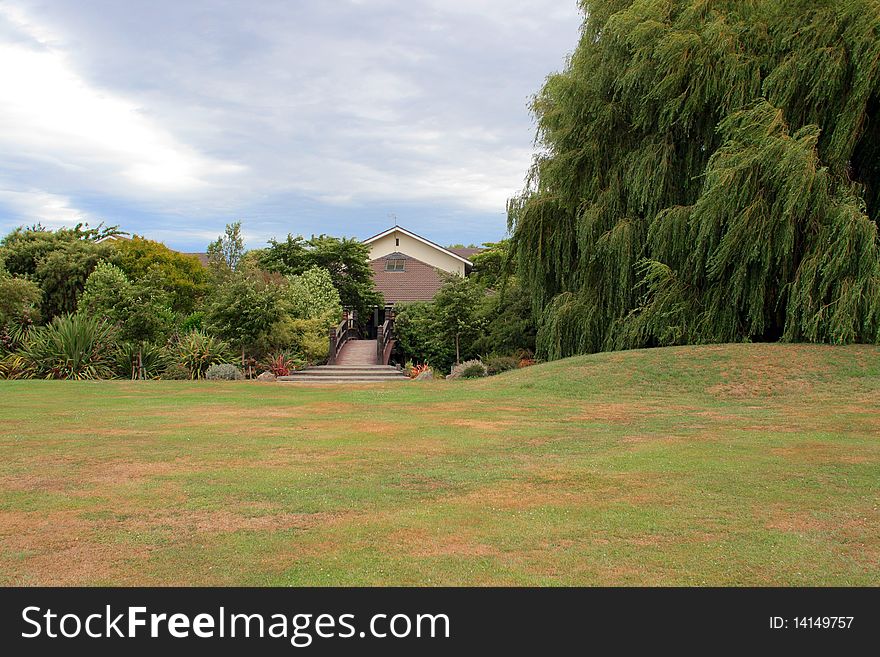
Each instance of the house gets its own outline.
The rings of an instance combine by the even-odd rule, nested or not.
[[[370,247],[370,265],[373,270],[376,288],[384,295],[386,308],[401,302],[430,301],[444,283],[444,274],[464,276],[470,274],[473,264],[469,258],[481,250],[472,248],[464,249],[447,249],[402,227],[395,226],[362,241]]]
[[[394,324],[392,309],[396,304],[417,301],[430,301],[439,291],[448,276],[467,276],[473,268],[470,258],[483,249],[472,248],[449,249],[433,242],[400,226],[395,226],[362,241],[370,248],[370,266],[373,271],[374,284],[385,300],[385,307],[373,308],[373,316],[366,322],[360,321],[362,331],[359,342],[374,341],[378,343],[377,362],[387,364],[394,342],[393,330]],[[338,327],[330,337],[330,363],[334,364],[346,341],[350,341],[347,333]],[[348,315],[343,325],[351,326],[353,321]],[[356,347],[352,344],[347,352],[351,352]],[[363,349],[372,349],[371,345]]]

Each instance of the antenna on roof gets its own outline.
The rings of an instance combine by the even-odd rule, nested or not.
[[[398,228],[398,224],[397,215],[394,213],[390,213],[389,212],[388,217],[394,221],[394,226]]]

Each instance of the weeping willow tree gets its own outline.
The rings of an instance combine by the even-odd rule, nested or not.
[[[580,42],[563,72],[550,76],[533,102],[539,148],[522,194],[508,203],[514,255],[539,319],[538,350],[546,358],[617,348],[747,340],[779,340],[829,342],[877,342],[880,337],[880,255],[876,225],[880,216],[880,0],[581,0],[585,17]]]

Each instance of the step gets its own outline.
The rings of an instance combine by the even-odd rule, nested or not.
[[[409,377],[401,376],[398,377],[394,376],[390,377],[386,376],[381,377],[373,376],[347,376],[343,377],[337,376],[317,376],[300,375],[288,377],[279,377],[276,381],[284,383],[304,383],[327,384],[345,384],[368,383],[382,383],[410,381]]]
[[[278,377],[278,380],[283,382],[298,381],[306,382],[311,381],[384,381],[401,379],[409,380],[402,371],[393,366],[367,365],[356,366],[352,365],[326,365],[308,368],[294,372],[287,376]]]
[[[372,371],[365,369],[353,369],[342,371],[314,370],[305,370],[301,372],[296,372],[281,378],[298,378],[303,376],[332,377],[341,378],[355,376],[364,376],[382,378],[387,378],[406,377],[401,372],[393,371]]]

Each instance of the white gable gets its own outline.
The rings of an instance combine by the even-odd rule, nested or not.
[[[403,228],[394,227],[364,241],[371,248],[370,259],[374,260],[396,252],[403,253],[432,266],[447,272],[464,276],[468,265],[470,264],[468,260]]]

